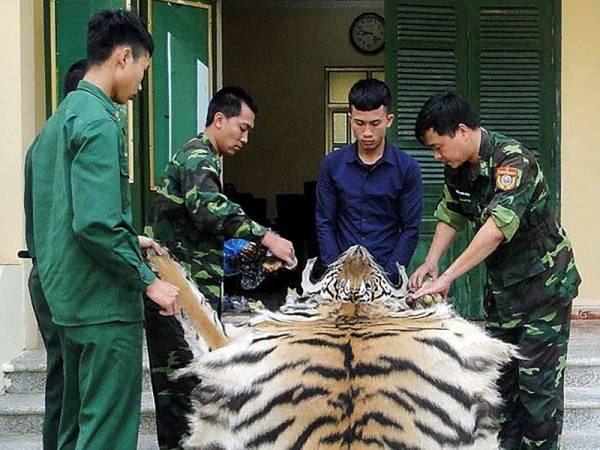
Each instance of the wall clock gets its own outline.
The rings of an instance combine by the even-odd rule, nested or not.
[[[366,53],[374,53],[382,49],[384,45],[385,27],[385,22],[383,17],[375,13],[363,13],[354,20],[350,28],[350,39],[355,48],[360,51]]]

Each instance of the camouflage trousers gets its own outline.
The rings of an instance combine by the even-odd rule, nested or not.
[[[486,309],[488,314],[486,328],[492,336],[517,346],[524,359],[512,362],[506,366],[498,383],[505,404],[500,418],[501,426],[499,437],[501,448],[505,450],[527,450],[531,449],[556,450],[560,449],[564,407],[564,371],[566,366],[567,348],[570,331],[571,304],[559,307],[538,309],[528,313],[517,314],[509,320],[501,320],[493,304],[488,303]]]
[[[169,450],[180,449],[180,441],[189,431],[187,421],[187,416],[191,411],[191,392],[199,380],[193,376],[182,377],[174,380],[170,378],[173,372],[188,365],[193,360],[193,355],[184,338],[184,331],[176,318],[159,315],[159,306],[146,297],[145,302],[145,328],[151,374],[152,388],[156,412],[157,436],[160,450]]]

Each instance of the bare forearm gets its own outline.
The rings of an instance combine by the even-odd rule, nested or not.
[[[453,242],[457,233],[455,229],[443,222],[437,222],[436,228],[434,236],[428,253],[426,257],[427,262],[437,265],[440,259]]]
[[[467,248],[451,265],[441,276],[448,279],[451,282],[483,261],[500,245],[504,237],[491,218],[489,218],[475,236]]]

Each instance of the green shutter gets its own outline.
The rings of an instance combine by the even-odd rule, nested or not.
[[[443,164],[434,159],[431,151],[417,142],[413,131],[416,118],[424,102],[433,94],[454,88],[464,92],[467,87],[467,10],[465,4],[451,0],[399,0],[386,2],[386,24],[393,32],[388,29],[386,45],[386,79],[390,81],[396,118],[391,140],[414,157],[420,164],[424,184],[423,217],[419,243],[409,267],[409,273],[423,262],[434,234],[436,223],[432,216],[443,186]],[[478,317],[482,313],[480,302],[469,302],[469,298],[482,298],[482,275],[479,269],[455,282],[451,295],[458,312],[465,316]],[[467,233],[458,238],[456,243],[441,262],[441,271],[463,250],[472,233]]]
[[[416,117],[425,100],[434,93],[451,88],[465,87],[466,79],[464,70],[466,58],[465,48],[459,44],[462,40],[456,31],[464,28],[464,15],[452,0],[420,1],[401,0],[394,3],[393,18],[390,22],[394,30],[396,52],[388,68],[393,70],[393,75],[385,77],[390,80],[396,80],[396,85],[392,86],[396,113],[393,141],[408,152],[419,161],[425,185],[434,185],[443,183],[443,165],[434,160],[430,151],[422,147],[414,138],[414,125]]]
[[[559,162],[557,158],[558,120],[557,57],[553,42],[555,1],[541,0],[479,0],[472,2],[474,6],[470,15],[470,30],[475,39],[470,39],[469,56],[473,71],[469,81],[469,96],[478,108],[483,126],[503,133],[520,141],[532,150],[539,152],[542,167],[554,194],[554,199],[558,200]]]

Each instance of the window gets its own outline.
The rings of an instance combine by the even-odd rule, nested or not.
[[[353,84],[362,79],[369,78],[373,78],[384,80],[384,71],[383,67],[329,67],[325,68],[326,86],[326,103],[325,107],[326,119],[325,153],[328,153],[352,142],[352,134],[350,125],[347,114],[349,109],[348,102],[348,93]]]

